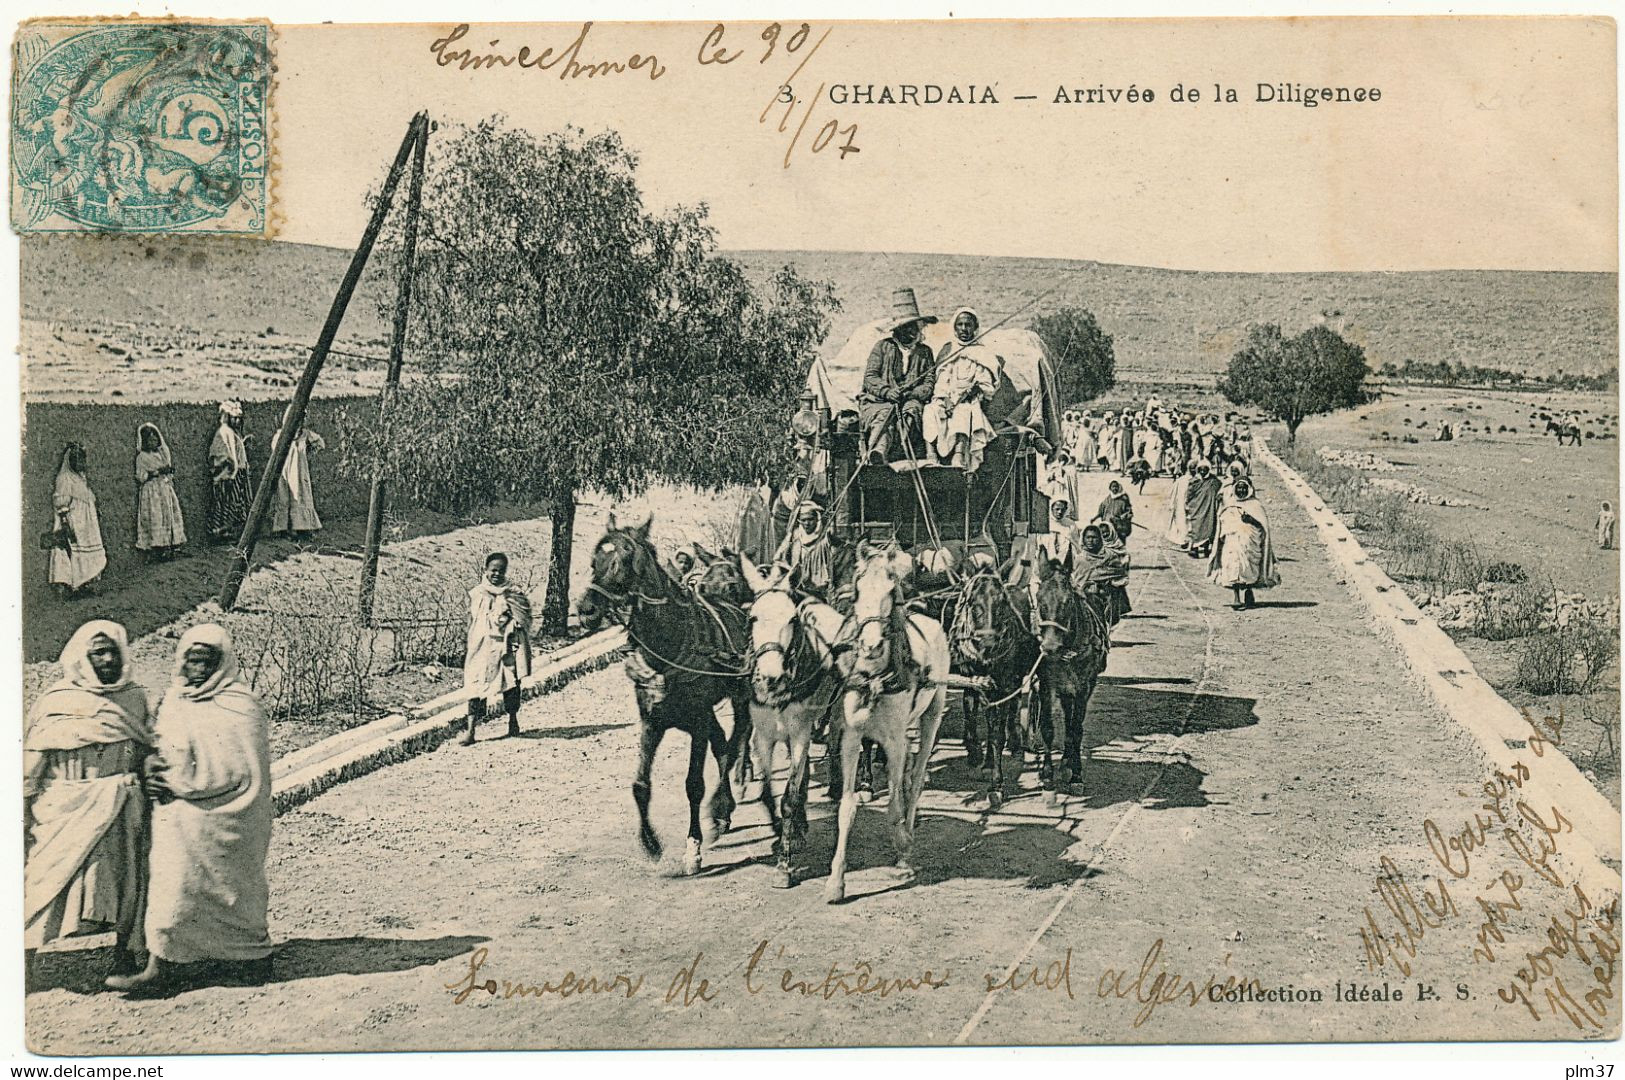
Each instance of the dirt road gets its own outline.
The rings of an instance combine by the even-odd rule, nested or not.
[[[773,889],[764,812],[743,807],[696,879],[668,876],[639,857],[629,788],[635,733],[632,694],[616,667],[527,706],[524,738],[453,746],[341,786],[277,821],[271,868],[278,982],[259,989],[211,989],[144,1004],[92,992],[99,953],[42,956],[42,988],[27,997],[30,1045],[50,1053],[945,1043],[1598,1038],[1618,1031],[1617,933],[1600,894],[1579,899],[1551,839],[1505,802],[1524,855],[1497,822],[1480,845],[1448,845],[1482,807],[1486,767],[1465,733],[1424,705],[1332,574],[1306,521],[1267,476],[1263,485],[1285,581],[1257,611],[1234,612],[1197,562],[1136,530],[1133,615],[1119,627],[1108,671],[1090,709],[1085,793],[1052,810],[1025,796],[989,818],[955,739],[938,747],[918,829],[915,881],[895,876],[879,803],[859,813],[845,905],[825,906],[819,892],[833,842],[831,806],[813,789],[812,878],[788,892]],[[680,782],[686,746],[667,743],[656,776],[655,811],[668,847],[680,847],[686,814]],[[1135,499],[1141,522],[1160,522],[1167,480]],[[1430,853],[1425,820],[1437,822],[1443,862]],[[543,992],[506,997],[516,981]],[[1527,808],[1550,826],[1552,807]],[[1401,1000],[1370,1000],[1385,987]]]

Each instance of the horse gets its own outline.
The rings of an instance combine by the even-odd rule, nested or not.
[[[1016,724],[1023,687],[1038,665],[1041,654],[1031,630],[1031,605],[1024,590],[1009,590],[998,572],[984,569],[967,578],[954,602],[949,637],[954,669],[961,674],[986,677],[992,683],[988,691],[965,690],[962,697],[965,713],[967,760],[972,768],[984,767],[991,771],[987,799],[994,810],[1002,803],[1004,786],[1004,751],[1008,740],[1018,756],[1023,750]]]
[[[743,575],[738,556],[725,549],[722,554],[714,554],[699,545],[694,545],[695,558],[699,564],[695,578],[691,582],[691,588],[703,599],[728,603],[746,609],[750,604],[752,595]]]
[[[736,605],[703,598],[677,584],[660,565],[649,539],[651,519],[636,527],[619,527],[612,513],[592,557],[592,581],[576,604],[584,627],[592,631],[611,619],[623,625],[634,648],[626,666],[637,690],[640,736],[639,760],[632,791],[639,815],[639,840],[650,860],[661,858],[662,844],[649,819],[652,762],[666,733],[675,728],[691,737],[686,785],[691,814],[682,868],[684,875],[697,874],[701,865],[701,810],[705,797],[705,758],[707,747],[716,759],[722,777],[709,811],[717,836],[728,831],[736,801],[728,778],[749,733],[749,684],[743,662],[744,643],[749,640],[747,615]],[[732,702],[734,721],[732,737],[726,736],[714,710],[722,699]]]
[[[1582,434],[1580,426],[1572,422],[1559,422],[1555,420],[1548,420],[1545,429],[1546,433],[1556,433],[1558,446],[1569,445],[1578,446],[1582,445]],[[1567,444],[1564,440],[1570,440]]]
[[[1037,591],[1034,601],[1033,627],[1041,657],[1037,671],[1040,703],[1037,727],[1042,741],[1041,778],[1045,786],[1047,806],[1056,806],[1058,790],[1069,791],[1072,783],[1081,781],[1083,770],[1081,748],[1087,704],[1105,667],[1110,646],[1106,616],[1093,600],[1077,594],[1071,582],[1071,552],[1064,563],[1049,559],[1040,562]],[[1057,770],[1051,758],[1061,740],[1061,767]],[[1065,734],[1058,740],[1058,727]]]
[[[864,736],[874,739],[886,753],[889,779],[888,817],[895,844],[897,867],[907,876],[914,874],[909,861],[915,815],[942,716],[951,661],[946,633],[939,621],[922,614],[905,614],[899,606],[900,584],[913,569],[913,559],[892,543],[873,549],[866,544],[859,552],[851,644],[840,656],[844,685],[841,716],[842,742],[855,747]],[[859,801],[855,786],[858,754],[842,754],[843,794],[838,817],[838,837],[824,894],[827,903],[844,900],[847,847]],[[910,760],[907,732],[917,722],[920,748]]]
[[[754,598],[750,611],[751,656],[751,758],[762,781],[761,798],[775,832],[776,887],[787,888],[794,884],[793,861],[809,830],[806,815],[810,747],[815,723],[837,706],[843,690],[834,651],[847,621],[836,609],[812,597],[798,602],[789,590],[783,572],[770,580],[746,557],[741,557],[741,570]],[[787,745],[790,762],[789,775],[781,803],[775,808],[772,792],[773,757],[780,741]]]
[[[695,558],[701,566],[697,576],[691,579],[688,587],[704,603],[719,603],[730,604],[743,610],[749,608],[753,596],[743,575],[738,556],[725,550],[721,555],[712,554],[697,543],[694,547]],[[748,742],[746,738],[738,743],[740,749],[735,756],[733,783],[741,793],[751,778],[751,756],[744,750]]]

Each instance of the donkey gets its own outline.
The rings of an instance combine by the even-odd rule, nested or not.
[[[1566,445],[1578,446],[1582,445],[1582,432],[1579,425],[1568,421],[1560,422],[1554,419],[1547,421],[1545,433],[1555,433],[1559,447]]]
[[[843,697],[842,740],[847,747],[856,747],[864,736],[875,740],[886,753],[889,779],[888,815],[897,854],[896,866],[908,877],[914,873],[909,861],[915,815],[943,712],[950,661],[947,636],[939,621],[922,614],[904,614],[900,606],[900,585],[913,569],[913,559],[893,544],[871,549],[866,542],[859,552],[851,645],[841,656],[845,687]],[[838,836],[824,897],[830,904],[844,900],[847,847],[859,801],[856,789],[857,753],[842,753],[843,794],[839,809]],[[907,732],[917,722],[920,748],[910,760]]]
[[[1041,710],[1037,725],[1042,741],[1041,779],[1045,786],[1047,806],[1057,805],[1058,790],[1070,793],[1071,784],[1082,780],[1081,748],[1087,704],[1107,663],[1110,641],[1105,615],[1089,600],[1075,593],[1071,580],[1071,552],[1064,563],[1046,559],[1040,563],[1034,609],[1034,629],[1041,655],[1038,671]],[[1058,742],[1061,748],[1061,767],[1056,768],[1053,758]]]
[[[985,767],[991,771],[987,796],[991,809],[997,809],[1004,799],[1004,758],[1007,736],[1013,732],[1025,683],[1037,668],[1041,654],[1032,632],[1031,603],[1024,591],[1007,589],[1002,577],[995,570],[981,570],[967,579],[954,603],[949,636],[955,670],[961,674],[986,677],[992,683],[988,691],[966,690],[962,698],[965,710],[967,760],[972,768]],[[1018,755],[1022,752],[1019,734],[1010,742]]]
[[[709,810],[717,836],[728,831],[736,801],[729,782],[730,771],[748,737],[750,691],[743,659],[749,620],[738,606],[716,600],[703,601],[677,584],[661,566],[648,537],[651,520],[635,527],[618,527],[613,513],[592,558],[592,582],[576,604],[584,627],[591,631],[612,619],[624,625],[634,650],[626,665],[637,690],[640,733],[639,761],[632,791],[640,819],[639,842],[651,861],[660,859],[663,847],[649,819],[652,762],[667,731],[676,728],[691,736],[686,785],[691,818],[681,872],[695,875],[701,867],[701,808],[705,798],[705,756],[708,747],[715,757],[722,777]],[[714,709],[725,698],[733,704],[734,728],[731,739],[725,735]]]
[[[811,597],[798,603],[789,590],[784,573],[770,580],[745,556],[740,557],[745,582],[756,596],[750,608],[751,655],[751,757],[762,782],[761,799],[775,831],[776,887],[790,888],[794,883],[794,859],[808,832],[806,807],[809,773],[809,752],[815,723],[837,708],[844,688],[835,662],[835,646],[845,630],[846,619],[834,608]],[[789,778],[780,804],[776,809],[771,790],[774,753],[779,742],[786,743],[790,761]]]

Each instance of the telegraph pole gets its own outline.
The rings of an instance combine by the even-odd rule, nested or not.
[[[427,125],[426,113],[414,116],[389,171],[376,207],[336,294],[321,333],[294,392],[285,421],[279,430],[217,602],[227,612],[234,606],[247,572],[257,538],[288,456],[294,434],[299,430],[315,383],[335,339],[351,297],[368,260],[413,147],[425,136]]]
[[[389,364],[380,403],[378,432],[385,432],[384,422],[399,384],[404,361],[404,347],[409,314],[427,138],[429,131],[426,114],[420,113],[413,124],[421,124],[421,132],[414,148],[404,231],[401,271],[393,322]],[[376,446],[358,598],[358,618],[363,626],[372,626],[385,502],[383,446]]]

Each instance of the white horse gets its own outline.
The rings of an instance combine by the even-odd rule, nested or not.
[[[914,874],[909,861],[916,810],[943,713],[950,659],[948,637],[939,621],[919,613],[905,616],[901,633],[895,627],[900,584],[913,569],[913,559],[892,544],[874,550],[866,544],[861,550],[856,576],[855,639],[846,660],[843,746],[857,748],[867,736],[885,749],[889,776],[888,818],[893,832],[897,867],[907,876]],[[858,805],[856,786],[858,753],[842,753],[843,793],[839,811],[839,832],[825,894],[827,903],[844,900],[847,846]],[[908,732],[917,721],[920,747],[910,761]],[[905,645],[909,656],[898,655]]]
[[[741,556],[741,573],[755,597],[750,609],[751,655],[751,760],[762,785],[761,798],[776,834],[777,888],[787,888],[794,884],[793,859],[808,830],[806,814],[810,746],[815,722],[840,704],[842,685],[834,660],[834,645],[844,631],[846,619],[830,605],[813,600],[797,602],[788,589],[784,572],[769,580],[747,557]],[[771,793],[774,755],[780,742],[786,744],[791,762],[782,802],[776,808]]]

